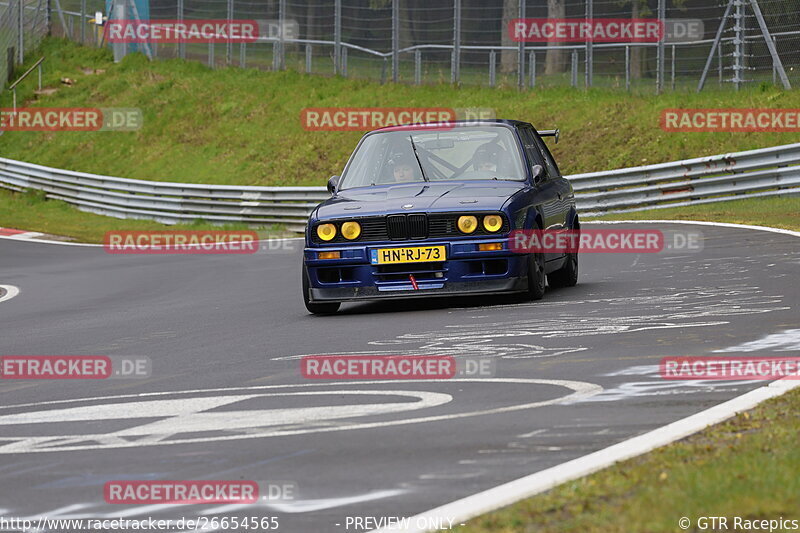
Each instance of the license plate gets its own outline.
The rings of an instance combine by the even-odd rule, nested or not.
[[[391,264],[442,261],[446,259],[445,245],[439,246],[406,247],[400,248],[384,248],[371,250],[371,264]]]

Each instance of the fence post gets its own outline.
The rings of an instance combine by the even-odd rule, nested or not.
[[[422,72],[421,71],[422,69],[421,50],[417,48],[414,52],[415,62],[415,85],[421,85]]]
[[[525,72],[524,74],[525,66],[525,44],[522,39],[518,44],[518,89],[520,90],[524,89],[525,83]],[[525,18],[526,9],[525,0],[519,0],[518,18]],[[507,29],[503,27],[503,31],[507,31]]]
[[[177,15],[178,21],[182,23],[184,19],[184,0],[178,0],[177,5],[178,12]],[[178,44],[178,55],[180,59],[185,59],[185,43],[183,39],[180,39],[180,41]]]
[[[585,46],[585,86],[587,89],[592,86],[593,80],[593,41],[591,35],[587,40]],[[593,18],[593,0],[586,0],[586,9],[585,7],[587,21],[591,21]]]
[[[630,46],[626,44],[625,49],[625,83],[626,91],[630,91]]]
[[[398,82],[399,68],[399,0],[392,0],[392,82]]]
[[[665,49],[664,40],[663,38],[658,41],[657,48],[657,68],[656,93],[659,94],[663,91],[665,75]],[[666,18],[666,0],[658,0],[658,18],[661,22],[663,24]]]
[[[772,72],[773,84],[776,85],[777,83],[777,66],[775,61],[773,59],[772,66]],[[773,42],[773,46],[777,49],[777,40],[775,36],[773,34],[772,38]]]
[[[286,62],[285,55],[285,37],[286,13],[286,0],[279,0],[279,26],[278,30],[279,42],[279,64],[278,66],[280,70],[284,70]]]
[[[494,49],[491,49],[489,55],[489,83],[490,87],[495,87],[496,83],[496,53]]]
[[[721,40],[717,48],[718,62],[718,84],[721,86],[723,82],[723,63],[722,44]]]
[[[226,65],[230,66],[232,62],[233,43],[231,38],[229,34],[226,44]],[[233,15],[233,0],[227,0],[227,17],[228,27],[230,27],[232,23]]]
[[[24,61],[24,13],[23,8],[24,0],[18,0],[18,61],[21,65]]]
[[[531,50],[529,56],[529,62],[530,84],[530,88],[535,88],[536,82],[536,59],[535,50]]]
[[[676,73],[676,46],[673,44],[671,47],[671,88],[674,92],[675,89]]]
[[[341,54],[341,58],[342,76],[346,78],[348,75],[347,69],[348,69],[348,47],[342,47]]]
[[[240,43],[240,51],[239,64],[240,68],[246,68],[246,44],[244,41]]]
[[[734,50],[733,54],[734,62],[732,68],[734,72],[733,82],[737,91],[740,89],[744,74],[744,22],[745,16],[743,2],[736,1],[736,9],[733,17],[736,21],[734,27]]]
[[[86,0],[81,0],[80,16],[81,26],[80,37],[82,45],[85,45],[86,16]]]
[[[341,42],[341,0],[335,0],[334,15],[334,74],[340,74],[340,64]]]
[[[309,42],[305,46],[305,72],[310,74],[312,71],[312,46]]]
[[[451,82],[456,84],[460,82],[460,52],[461,30],[461,0],[454,0],[454,24],[453,47],[453,53],[451,57]]]
[[[573,50],[571,56],[571,87],[577,87],[578,71],[578,63],[579,59],[577,50]]]

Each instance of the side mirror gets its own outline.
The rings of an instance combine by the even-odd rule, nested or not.
[[[543,180],[544,170],[542,166],[537,164],[533,166],[531,170],[532,172],[533,180],[534,184],[538,184]]]
[[[341,176],[335,175],[330,178],[329,179],[327,183],[327,188],[328,192],[332,195],[334,194],[337,186]]]

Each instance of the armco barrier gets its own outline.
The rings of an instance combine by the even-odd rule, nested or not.
[[[258,225],[283,224],[290,230],[302,232],[308,215],[316,204],[328,197],[326,187],[275,187],[215,185],[149,181],[111,177],[57,169],[0,157],[0,187],[17,191],[31,189],[43,191],[48,198],[62,200],[76,206],[81,210],[119,218],[150,219],[169,224],[200,219],[221,223],[241,222]],[[574,186],[579,211],[583,217],[610,212],[621,212],[723,201],[742,197],[800,194],[800,143],[770,148],[711,156],[660,164],[567,176]]]

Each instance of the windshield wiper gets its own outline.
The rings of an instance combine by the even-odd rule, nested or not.
[[[418,165],[421,171],[424,181],[428,182],[430,181],[427,177],[424,170],[419,157],[415,144],[411,135],[410,134],[409,139],[411,143],[413,152],[418,163]]]

